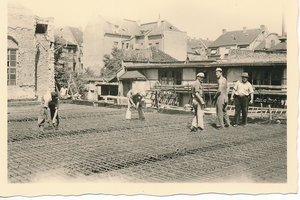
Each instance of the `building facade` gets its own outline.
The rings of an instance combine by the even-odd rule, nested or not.
[[[154,47],[168,54],[178,60],[185,60],[186,58],[187,47],[186,40],[187,39],[186,32],[181,31],[166,20],[158,20],[157,22],[142,24],[136,21],[128,20],[117,20],[105,18],[101,16],[93,16],[89,21],[83,33],[84,49],[84,68],[91,68],[96,74],[100,74],[100,70],[104,66],[103,57],[106,54],[110,55],[113,47],[126,50],[140,50]]]
[[[17,2],[10,0],[8,1],[7,42],[7,85],[8,99],[34,99],[43,95],[49,90],[54,89],[54,35],[53,18],[40,18],[36,16],[29,10]]]
[[[68,26],[66,27],[56,28],[55,31],[55,41],[57,45],[60,45],[63,50],[62,61],[64,65],[67,65],[68,69],[76,73],[80,73],[84,72],[83,69],[83,34],[82,29]]]
[[[228,56],[231,49],[247,50],[251,50],[253,51],[262,43],[266,43],[266,37],[267,39],[270,34],[269,30],[263,25],[261,25],[260,28],[256,29],[247,29],[247,27],[245,27],[241,30],[235,31],[228,31],[225,29],[222,30],[222,35],[209,45],[209,57],[213,58],[226,59]],[[269,38],[272,39],[272,36]]]

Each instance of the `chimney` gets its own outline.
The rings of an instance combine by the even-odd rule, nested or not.
[[[139,20],[137,20],[137,26],[141,26],[141,21]]]
[[[284,18],[284,14],[282,11],[282,37],[286,36],[285,35],[285,23],[283,22],[285,22]]]
[[[207,42],[209,43],[209,38],[207,38]]]
[[[159,16],[157,23],[158,28],[161,24],[160,13]]]
[[[243,27],[243,33],[246,33],[247,31],[247,27]]]
[[[224,35],[226,33],[226,29],[222,29],[222,34]]]
[[[265,29],[265,25],[260,25],[260,29],[263,30]]]

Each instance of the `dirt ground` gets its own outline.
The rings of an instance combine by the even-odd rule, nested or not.
[[[154,110],[146,110],[146,120],[138,120],[137,112],[133,112],[133,119],[129,121],[125,119],[126,108],[118,109],[114,108],[96,107],[68,104],[62,104],[59,112],[60,118],[60,125],[58,131],[48,126],[43,132],[39,131],[37,124],[38,106],[8,107],[8,182],[15,183],[61,181],[87,181],[100,182],[104,181],[115,182],[248,182],[271,183],[283,183],[287,181],[287,147],[286,142],[287,128],[286,124],[255,118],[250,118],[246,127],[231,127],[220,130],[215,129],[214,125],[216,120],[214,115],[204,115],[204,122],[205,130],[190,133],[189,129],[193,114],[166,114],[158,113]]]

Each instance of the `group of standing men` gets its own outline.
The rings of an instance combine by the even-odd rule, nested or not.
[[[253,93],[254,93],[252,85],[248,81],[249,76],[247,72],[243,72],[241,76],[243,81],[237,81],[234,86],[232,92],[230,100],[235,102],[235,113],[233,127],[240,125],[240,114],[242,111],[242,121],[241,125],[246,126],[247,123],[248,105],[253,103]],[[216,113],[217,117],[216,128],[219,129],[230,126],[230,121],[227,113],[228,101],[228,90],[227,81],[225,77],[223,77],[222,70],[221,68],[217,68],[215,71],[218,82],[218,89],[214,97],[214,100],[216,104]],[[194,117],[192,121],[191,131],[204,130],[203,119],[205,103],[204,98],[203,88],[202,84],[205,77],[204,73],[200,72],[197,75],[193,90],[193,107],[195,112]],[[248,100],[250,96],[250,101]]]

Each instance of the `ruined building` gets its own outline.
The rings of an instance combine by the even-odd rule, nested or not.
[[[29,10],[20,4],[12,0],[9,0],[7,12],[8,16],[7,27],[7,81],[8,99],[35,99],[45,94],[47,90],[54,90],[54,48],[53,44],[54,40],[54,33],[53,18],[41,18],[33,14],[31,10]]]

